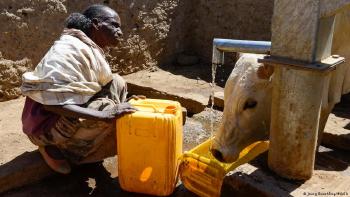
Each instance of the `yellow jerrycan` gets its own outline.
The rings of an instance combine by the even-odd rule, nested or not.
[[[160,196],[170,195],[173,191],[176,185],[178,168],[182,151],[183,132],[182,121],[182,111],[180,103],[175,101],[154,99],[140,99],[128,101],[139,110],[134,113],[125,115],[117,120],[117,143],[118,165],[118,176],[121,188],[127,191]]]
[[[223,163],[215,159],[210,152],[209,149],[211,145],[211,139],[208,140],[189,151],[184,153],[180,167],[179,172],[181,181],[187,189],[202,197],[219,197],[221,192],[221,187],[225,176],[228,172],[233,170],[240,165],[248,162],[267,150],[269,146],[269,141],[259,141],[252,144],[248,146],[240,152],[239,158],[235,162],[231,163]]]

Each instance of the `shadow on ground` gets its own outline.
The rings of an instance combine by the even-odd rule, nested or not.
[[[338,117],[347,118],[345,119],[350,119],[350,115],[349,111],[350,107],[350,92],[349,94],[343,95],[341,99],[341,102],[335,105],[332,111],[332,113],[336,115]],[[349,129],[350,126],[348,124],[345,128],[344,126],[345,129]],[[346,128],[347,127],[349,128]]]
[[[120,185],[117,178],[111,178],[110,173],[106,170],[102,163],[95,163],[82,165],[75,167],[71,174],[67,175],[62,175],[56,174],[44,179],[39,182],[16,189],[3,194],[1,195],[5,197],[20,196],[70,196],[74,197],[79,196],[115,196],[126,197],[149,196],[147,195],[137,194],[124,191],[120,188]],[[186,190],[180,185],[176,190],[172,196],[195,196]]]

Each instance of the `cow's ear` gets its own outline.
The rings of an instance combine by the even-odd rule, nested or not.
[[[257,71],[257,74],[258,78],[263,79],[270,79],[270,78],[274,71],[274,67],[271,65],[266,64],[262,64],[261,67],[260,65]]]

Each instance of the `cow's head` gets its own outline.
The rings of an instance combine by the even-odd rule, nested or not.
[[[218,160],[226,162],[233,162],[238,158],[240,151],[250,144],[256,141],[266,139],[268,136],[270,121],[270,112],[272,88],[271,77],[274,68],[257,62],[257,59],[263,57],[262,55],[248,54],[244,54],[237,62],[225,86],[224,99],[225,107],[222,122],[217,132],[211,148],[211,151]]]

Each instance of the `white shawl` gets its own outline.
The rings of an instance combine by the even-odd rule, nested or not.
[[[102,87],[112,80],[112,73],[108,63],[106,62],[104,54],[101,48],[100,48],[80,30],[72,29],[65,29],[59,40],[57,40],[37,66],[33,72],[24,73],[22,77],[22,94],[42,104],[49,105],[82,104],[86,103],[93,95],[100,91]]]

